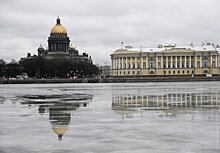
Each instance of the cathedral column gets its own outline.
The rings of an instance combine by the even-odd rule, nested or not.
[[[184,67],[186,68],[187,63],[186,65],[187,62],[186,57],[185,55]]]
[[[218,55],[216,55],[215,64],[216,69],[218,66]]]

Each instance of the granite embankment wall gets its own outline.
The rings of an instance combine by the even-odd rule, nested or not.
[[[18,80],[0,80],[0,84],[32,84],[37,83],[35,84],[46,83],[123,83],[142,82],[187,82],[206,81],[220,81],[220,76],[207,77],[201,76],[199,77],[141,77],[119,78],[87,78],[69,79],[36,79]]]

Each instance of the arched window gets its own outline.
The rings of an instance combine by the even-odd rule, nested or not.
[[[203,73],[205,74],[209,74],[209,71],[208,70],[204,70]]]

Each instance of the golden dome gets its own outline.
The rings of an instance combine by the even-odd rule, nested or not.
[[[62,26],[60,22],[60,18],[58,16],[57,21],[56,25],[51,29],[51,34],[67,34],[67,32],[65,28],[65,27]]]
[[[56,133],[58,137],[58,140],[62,140],[63,133],[64,134],[67,130],[67,128],[65,127],[55,127],[57,128],[52,128],[55,134]]]
[[[65,127],[55,127],[57,128],[52,128],[55,134],[56,133],[58,135],[63,135],[67,130],[67,128]]]

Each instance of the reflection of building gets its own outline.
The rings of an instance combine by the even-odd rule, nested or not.
[[[112,109],[116,109],[127,108],[125,109],[133,108],[154,109],[166,109],[178,107],[202,107],[200,108],[207,107],[211,108],[216,107],[220,107],[220,91],[209,91],[211,92],[185,93],[178,92],[176,93],[172,93],[153,95],[155,94],[149,95],[123,95],[113,96],[112,105]]]
[[[213,44],[208,43],[200,46],[196,46],[192,44],[189,46],[179,46],[173,45],[166,46],[158,45],[158,48],[142,48],[136,49],[129,46],[129,48],[116,50],[111,56],[112,62],[112,76],[149,76],[151,75],[162,76],[179,75],[177,76],[190,75],[196,75],[211,74],[215,75],[218,74],[218,52]]]
[[[21,102],[21,104],[30,106],[33,105],[39,105],[38,113],[43,114],[49,114],[49,119],[52,126],[52,129],[54,133],[58,135],[58,140],[62,140],[62,138],[64,134],[68,129],[68,125],[69,125],[71,120],[72,114],[75,111],[80,107],[88,107],[89,103],[93,96],[89,95],[77,94],[67,95],[63,94],[65,95],[51,95],[47,96],[43,95],[29,95],[22,97],[26,100],[25,102]]]
[[[77,110],[80,107],[87,107],[88,105],[88,103],[81,103],[83,104],[77,103],[54,103],[54,105],[40,105],[39,108],[39,113],[43,114],[44,113],[47,111],[49,111],[49,119],[52,126],[52,129],[55,134],[57,134],[58,138],[58,140],[62,140],[62,138],[64,134],[68,129],[68,126],[71,120],[72,112]]]

